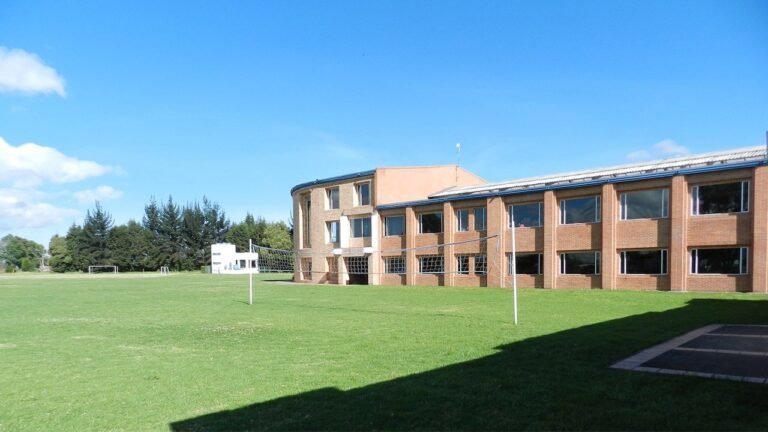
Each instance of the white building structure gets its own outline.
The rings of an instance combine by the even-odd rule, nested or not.
[[[211,244],[211,273],[216,274],[240,274],[259,273],[258,260],[258,254],[254,252],[236,252],[236,248],[234,244],[224,243]]]

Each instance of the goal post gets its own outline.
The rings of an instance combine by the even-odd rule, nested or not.
[[[118,274],[118,266],[114,265],[88,265],[88,274],[103,273],[111,273]]]

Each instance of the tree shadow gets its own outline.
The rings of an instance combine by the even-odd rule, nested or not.
[[[324,388],[175,422],[169,425],[173,432],[273,430],[570,430],[716,430],[762,430],[768,422],[768,386],[691,377],[650,374],[609,369],[609,365],[641,350],[696,328],[713,323],[746,324],[768,324],[768,300],[746,300],[694,299],[681,308],[661,312],[647,313],[581,327],[500,346],[497,353],[481,358],[354,389]]]

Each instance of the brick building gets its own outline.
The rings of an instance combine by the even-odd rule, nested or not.
[[[291,190],[296,218],[294,237],[296,280],[320,283],[362,283],[396,285],[511,286],[513,241],[518,285],[522,287],[630,289],[648,290],[768,292],[768,166],[763,146],[666,160],[504,182],[489,183],[457,166],[383,168],[300,184]]]

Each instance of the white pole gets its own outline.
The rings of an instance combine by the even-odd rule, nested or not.
[[[511,265],[513,284],[513,297],[514,319],[514,324],[517,325],[518,323],[518,311],[517,292],[516,269],[516,248],[515,229],[515,225],[514,216],[512,213],[511,218],[511,228],[512,244]]]
[[[251,269],[250,268],[250,255],[252,252],[252,241],[253,240],[249,239],[249,246],[248,265],[245,267],[249,269],[249,305],[253,305],[253,273]]]

